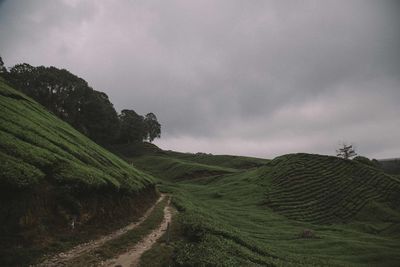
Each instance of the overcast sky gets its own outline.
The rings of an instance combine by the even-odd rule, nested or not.
[[[7,66],[25,62],[35,65],[54,66],[67,69],[88,81],[93,88],[107,93],[118,111],[125,108],[144,114],[154,111],[162,125],[162,139],[155,141],[161,148],[189,152],[249,155],[269,158],[286,153],[301,152],[333,154],[339,142],[346,141],[355,144],[360,154],[375,158],[400,157],[400,1],[337,1],[262,1],[206,0],[188,1],[118,0],[111,1],[85,0],[0,0],[0,54]]]

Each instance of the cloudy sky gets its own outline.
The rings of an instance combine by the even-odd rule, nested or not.
[[[67,69],[87,80],[93,88],[107,93],[118,111],[127,107],[143,114],[154,111],[162,124],[162,138],[155,143],[163,148],[190,152],[200,151],[213,153],[250,155],[270,158],[284,153],[303,152],[333,154],[340,141],[354,142],[360,154],[376,158],[400,157],[400,1],[348,1],[310,1],[176,0],[110,0],[106,1],[88,0],[0,0],[0,53],[7,66],[25,62],[35,65],[51,65]]]

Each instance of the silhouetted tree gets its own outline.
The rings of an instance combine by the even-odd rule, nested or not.
[[[79,123],[89,137],[97,142],[101,144],[109,144],[114,142],[119,136],[120,124],[118,117],[118,115],[108,97],[105,93],[93,90],[80,106],[79,111],[79,117],[78,119]]]
[[[344,143],[340,145],[340,146],[336,151],[338,157],[341,157],[345,159],[348,159],[357,155],[353,147],[353,145],[348,145],[345,143]]]
[[[157,119],[156,115],[153,113],[149,113],[145,116],[144,121],[146,134],[145,139],[151,142],[156,138],[160,138],[161,134],[161,126]]]
[[[120,129],[120,134],[119,143],[126,143],[141,142],[145,139],[146,133],[144,119],[144,117],[138,114],[133,110],[124,109],[119,116],[121,128]]]

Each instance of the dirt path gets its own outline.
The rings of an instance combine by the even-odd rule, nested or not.
[[[60,253],[50,258],[35,266],[42,267],[64,266],[68,265],[67,262],[81,255],[99,247],[106,243],[106,242],[119,237],[129,231],[135,228],[143,222],[151,213],[157,204],[165,198],[166,196],[162,194],[155,204],[150,208],[146,212],[139,220],[124,227],[119,229],[112,233],[94,240],[90,241],[86,243],[80,244],[68,251]]]
[[[164,209],[164,217],[162,222],[158,228],[154,229],[151,233],[146,236],[129,251],[120,255],[116,258],[108,260],[102,263],[101,266],[105,266],[109,267],[110,266],[127,267],[138,266],[140,258],[144,252],[150,249],[159,238],[163,235],[166,230],[168,225],[171,221],[172,217],[172,210],[170,206],[170,200],[169,198],[168,203]]]

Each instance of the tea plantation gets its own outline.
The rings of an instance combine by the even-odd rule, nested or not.
[[[244,170],[236,169],[236,172],[202,177],[173,180],[167,179],[160,185],[161,189],[173,195],[173,201],[179,212],[174,223],[180,230],[171,238],[175,240],[172,245],[171,262],[178,266],[398,266],[400,259],[400,179],[385,173],[380,169],[356,161],[339,159],[335,157],[306,154],[291,154],[278,157],[271,161],[264,161],[264,165]],[[162,159],[163,164],[146,161],[146,157],[134,158],[133,162],[147,163],[146,168],[162,179],[162,166],[167,166],[168,156],[172,165],[180,155],[171,153]],[[149,256],[167,251],[160,246],[157,251],[150,252]],[[196,155],[186,155],[194,162]],[[167,177],[174,176],[170,169]],[[209,155],[207,160],[211,162],[213,156]]]
[[[86,189],[93,190],[104,189],[117,191],[122,190],[128,192],[137,192],[153,183],[151,176],[139,171],[93,142],[66,123],[57,118],[31,99],[11,88],[0,80],[0,158],[1,170],[0,179],[1,187],[20,188],[26,188],[46,182],[61,185],[67,184],[79,189]]]

